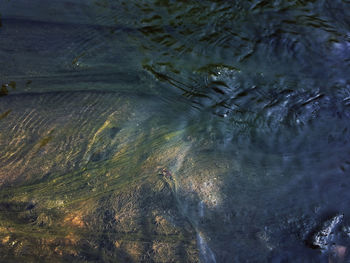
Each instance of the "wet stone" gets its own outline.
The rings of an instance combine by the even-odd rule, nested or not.
[[[320,230],[315,233],[312,237],[311,242],[311,246],[314,248],[322,250],[320,251],[325,251],[329,250],[330,246],[334,243],[337,232],[336,232],[339,228],[339,227],[343,220],[344,215],[340,214],[324,222],[320,228]]]

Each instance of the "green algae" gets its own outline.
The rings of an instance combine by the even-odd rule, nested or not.
[[[63,174],[51,174],[43,179],[37,179],[27,180],[26,185],[19,187],[14,194],[12,188],[6,190],[6,194],[10,194],[19,198],[22,194],[30,198],[41,198],[46,199],[53,195],[60,200],[69,195],[70,199],[69,203],[77,197],[81,200],[85,198],[91,198],[105,193],[114,191],[126,187],[132,183],[145,180],[150,175],[142,175],[142,162],[146,160],[145,153],[152,154],[153,151],[165,145],[171,146],[170,140],[174,140],[173,144],[176,146],[179,138],[183,137],[183,130],[168,132],[164,126],[164,131],[153,135],[153,138],[148,138],[148,135],[144,134],[134,139],[133,143],[127,145],[127,149],[120,149],[121,155],[117,152],[116,156],[104,161],[92,162],[87,163],[85,167],[71,173]],[[38,143],[40,148],[45,147],[53,138],[51,135],[42,139]],[[91,192],[84,193],[89,184]],[[130,166],[130,163],[140,163],[135,166]],[[151,122],[150,126],[154,125]]]
[[[53,138],[52,136],[48,136],[44,138],[42,138],[39,142],[39,149],[47,145]]]
[[[58,246],[67,249],[68,236],[74,234],[78,240],[89,240],[93,242],[103,242],[106,238],[103,222],[96,225],[102,229],[94,228],[92,237],[90,228],[84,225],[81,220],[67,219],[67,215],[79,213],[94,220],[100,220],[99,208],[109,209],[107,205],[99,205],[103,199],[109,200],[111,195],[115,196],[127,194],[132,189],[138,189],[140,185],[160,185],[154,192],[165,191],[167,183],[157,173],[158,165],[168,166],[167,162],[159,163],[163,158],[168,160],[169,156],[160,156],[164,148],[178,147],[185,130],[170,130],[166,125],[159,125],[159,118],[149,118],[141,131],[133,125],[124,127],[121,123],[117,124],[112,120],[102,123],[96,128],[86,152],[94,152],[97,146],[101,146],[111,140],[117,140],[122,136],[124,142],[109,158],[98,160],[91,158],[82,167],[67,173],[49,173],[45,176],[29,178],[24,182],[17,185],[13,184],[9,187],[3,187],[1,194],[1,200],[8,205],[0,219],[0,225],[11,231],[3,230],[1,236],[4,240],[5,247],[15,242],[19,244],[43,244],[49,251]],[[140,251],[152,249],[153,244],[161,244],[166,247],[170,246],[191,248],[194,254],[198,253],[193,242],[194,234],[181,234],[182,225],[178,226],[177,234],[168,232],[167,228],[161,228],[160,233],[146,230],[155,228],[155,221],[148,216],[140,214],[140,217],[150,218],[138,225],[138,231],[125,232],[119,230],[114,234],[108,234],[108,239],[117,240],[127,247],[118,247],[118,251],[104,257],[122,261],[122,254],[129,249],[127,244],[144,244],[145,248],[134,248],[136,254]],[[52,130],[49,134],[39,140],[34,148],[45,152],[47,147],[58,142],[57,131]],[[162,198],[153,198],[153,191],[143,193],[143,198],[151,198],[153,203],[162,202]],[[72,245],[72,249],[85,254],[80,242]],[[101,251],[92,249],[88,257],[101,257]],[[142,205],[136,197],[128,194],[130,200],[135,205]],[[24,252],[18,248],[18,252],[13,252],[13,258],[20,259]],[[67,137],[76,130],[65,129],[66,136],[60,132],[60,137]],[[172,195],[172,191],[169,187],[168,192],[166,199]],[[173,209],[174,204],[169,203],[168,209]],[[53,258],[52,252],[46,252]],[[134,218],[135,222],[141,219]],[[25,149],[30,149],[29,145]],[[63,259],[56,255],[58,259]]]
[[[0,93],[0,97],[8,95],[8,90],[6,85],[4,83],[1,87]]]
[[[5,112],[0,114],[0,120],[1,120],[5,118],[10,114],[12,110],[9,110]]]
[[[10,81],[9,83],[5,83],[1,85],[0,93],[0,97],[1,97],[5,96],[9,94],[9,88],[8,90],[9,86],[12,90],[16,90],[16,87],[17,85],[15,81]]]

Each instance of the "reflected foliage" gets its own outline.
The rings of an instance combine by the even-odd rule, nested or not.
[[[327,100],[336,100],[342,109],[344,105],[343,100],[347,99],[349,66],[348,11],[348,3],[341,1],[236,1],[232,2],[202,1],[133,1],[126,3],[126,9],[132,18],[131,10],[141,17],[133,22],[144,37],[140,44],[146,56],[144,68],[168,86],[172,86],[183,91],[183,95],[189,98],[195,108],[208,109],[220,116],[229,117],[235,123],[248,122],[258,126],[261,121],[267,125],[271,117],[278,123],[296,123],[300,114],[299,122],[310,120]],[[284,113],[280,110],[287,104],[288,112]],[[334,12],[339,12],[339,16],[335,16]]]

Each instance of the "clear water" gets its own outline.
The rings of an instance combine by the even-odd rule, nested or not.
[[[0,176],[2,187],[7,191],[2,197],[3,202],[14,201],[19,190],[19,200],[40,200],[40,189],[53,180],[63,179],[56,191],[45,192],[45,197],[56,201],[66,194],[70,200],[84,200],[91,189],[83,184],[74,185],[71,176],[85,169],[111,171],[122,169],[121,178],[141,178],[152,175],[157,165],[171,170],[173,183],[169,183],[176,201],[174,205],[195,231],[199,259],[203,262],[347,262],[348,257],[335,252],[337,247],[350,248],[350,193],[349,101],[350,96],[350,2],[345,0],[296,1],[254,1],[157,1],[79,0],[47,1],[3,0],[0,4],[1,23],[0,32],[0,69],[2,86],[0,101],[0,139],[1,151]],[[337,215],[344,215],[343,219],[327,237],[328,243],[324,249],[314,246],[314,236],[328,220]],[[97,191],[102,199],[115,188],[98,188],[104,181],[96,176]],[[109,261],[97,255],[97,259],[80,256],[82,260]],[[124,181],[117,180],[108,181],[113,187]],[[114,126],[106,134],[104,128],[115,122]],[[12,211],[6,207],[2,211],[5,217]],[[44,203],[40,209],[47,209],[51,205]],[[109,249],[100,246],[100,254]],[[144,256],[143,261],[154,261]]]

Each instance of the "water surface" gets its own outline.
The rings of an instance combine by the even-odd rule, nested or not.
[[[0,211],[1,256],[3,261],[19,261],[145,262],[347,262],[350,245],[349,175],[350,25],[350,2],[343,0],[325,1],[254,1],[137,1],[87,0],[41,1],[10,0],[0,2],[0,71],[1,75],[0,106],[0,178],[1,188]]]

